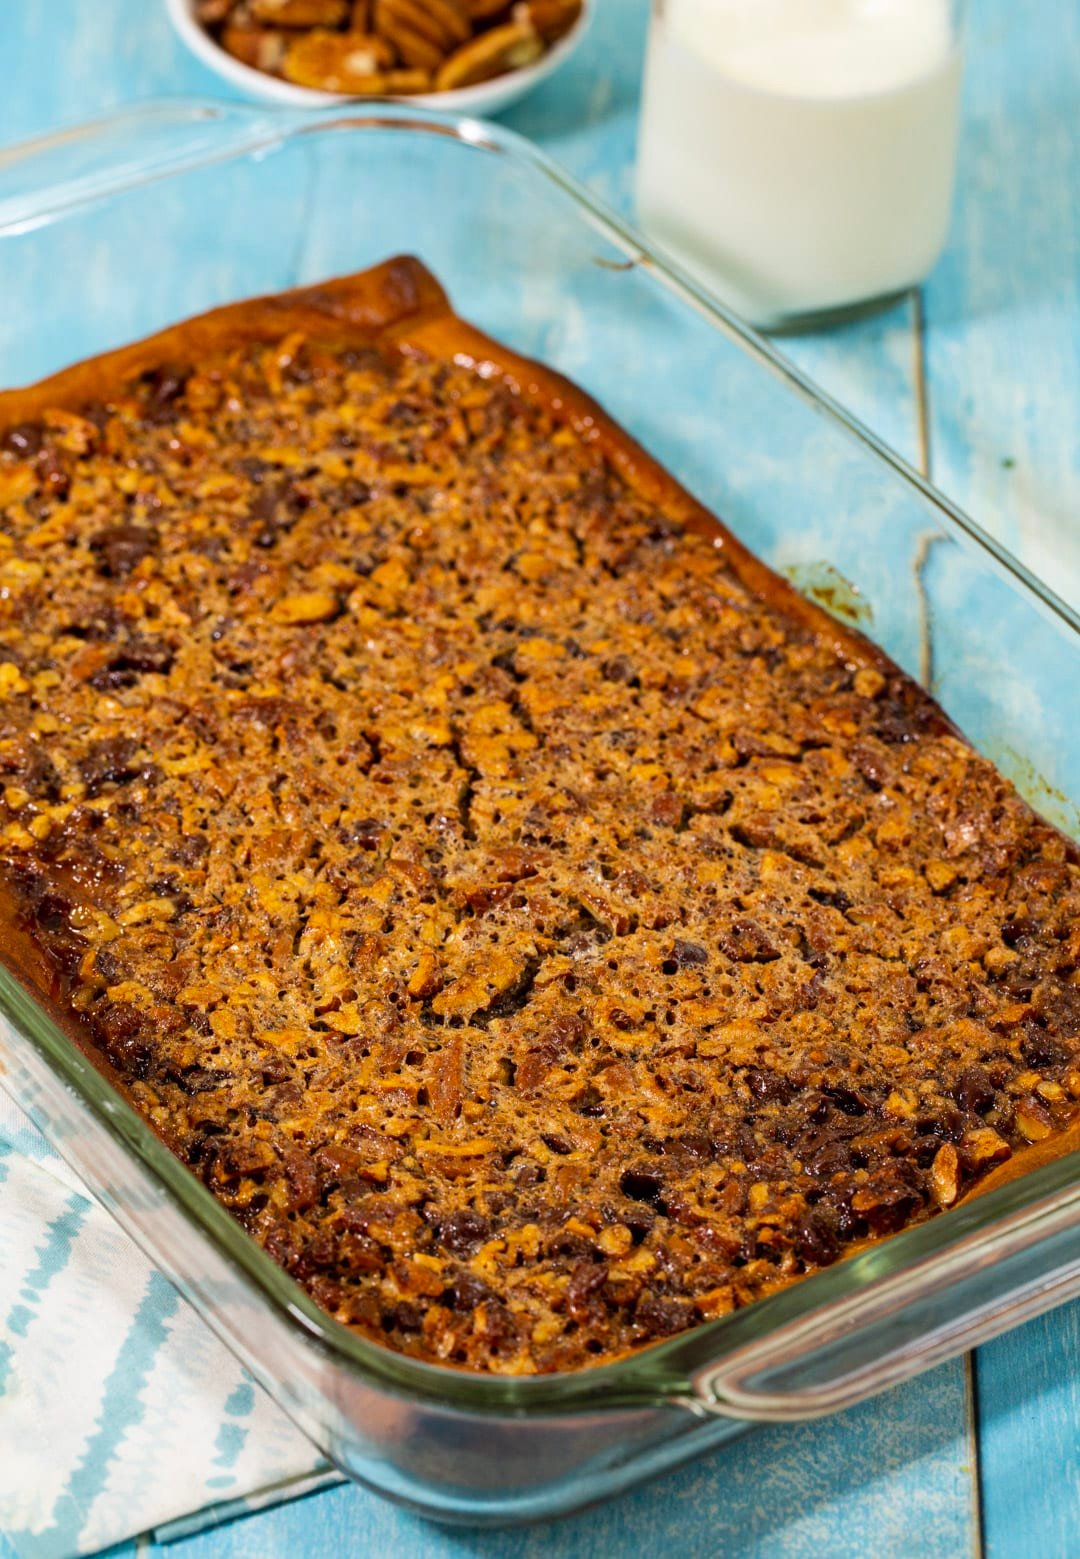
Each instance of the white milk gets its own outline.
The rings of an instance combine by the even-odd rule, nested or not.
[[[749,319],[767,324],[892,294],[917,282],[930,270],[944,246],[953,183],[961,62],[950,25],[948,0],[664,0],[650,35],[639,146],[638,207],[643,226]]]

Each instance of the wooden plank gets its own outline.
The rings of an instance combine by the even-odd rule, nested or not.
[[[184,95],[233,100],[240,94],[193,57],[179,42],[167,18],[163,4],[137,0],[48,0],[48,4],[17,7],[17,14],[6,15],[3,46],[4,84],[0,99],[0,143],[5,144],[95,117],[136,99]]]
[[[1006,0],[984,0],[972,17],[957,205],[949,251],[925,290],[927,415],[934,479],[1071,603],[1080,604],[1080,193],[1080,136],[1077,132],[1077,83],[1080,78],[1080,9],[1042,0],[1018,7]],[[1066,1559],[1080,1549],[1080,1309],[1074,1304],[980,1350],[977,1363],[982,1511],[986,1550],[992,1559]]]
[[[353,1487],[336,1489],[151,1552],[163,1559],[296,1559],[300,1555],[402,1555],[404,1559],[464,1559],[467,1555],[506,1559],[617,1559],[621,1555],[669,1553],[690,1559],[873,1559],[956,1559],[971,1552],[964,1437],[956,1430],[957,1408],[952,1374],[943,1369],[876,1402],[821,1424],[764,1429],[644,1489],[578,1517],[542,1527],[483,1532],[434,1526]]]
[[[1080,1548],[1080,1307],[1074,1303],[995,1341],[978,1352],[977,1369],[983,1518],[988,1559],[1074,1559]]]
[[[1055,0],[1033,0],[1021,7],[1008,0],[987,0],[973,8],[956,213],[949,249],[925,291],[928,406],[935,479],[1065,597],[1080,605],[1080,57],[1080,7]]]

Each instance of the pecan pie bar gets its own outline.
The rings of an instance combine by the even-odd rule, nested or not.
[[[374,1339],[428,1360],[502,1373],[576,1369],[720,1315],[954,1203],[1011,1156],[1065,1132],[1080,1099],[1079,856],[881,652],[804,600],[752,556],[578,390],[460,322],[420,264],[400,258],[363,275],[224,309],[0,399],[0,909],[5,957],[196,1175],[330,1314]]]

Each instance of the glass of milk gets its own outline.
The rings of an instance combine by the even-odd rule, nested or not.
[[[637,200],[642,226],[737,311],[764,328],[799,327],[892,297],[925,278],[944,247],[954,179],[962,56],[962,4],[954,0],[653,0],[639,142]]]

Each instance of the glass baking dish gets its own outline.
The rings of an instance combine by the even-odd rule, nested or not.
[[[578,380],[767,560],[869,633],[932,690],[951,715],[1045,813],[1075,832],[1080,800],[1080,723],[1071,718],[1080,671],[1080,621],[979,529],[534,148],[504,129],[392,107],[349,106],[314,113],[189,102],[156,104],[0,154],[0,383],[20,383],[224,301],[361,268],[398,251],[413,251],[433,268],[466,318]],[[849,1405],[1080,1292],[1080,1180],[1077,1155],[1057,1156],[956,1209],[746,1309],[614,1363],[572,1375],[489,1379],[415,1362],[354,1336],[326,1316],[244,1233],[81,1055],[9,970],[0,970],[0,1080],[123,1225],[313,1442],[349,1476],[435,1517],[487,1524],[552,1516],[607,1496],[765,1420],[810,1418]]]

